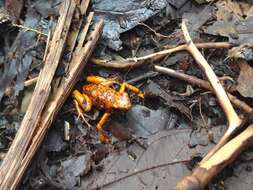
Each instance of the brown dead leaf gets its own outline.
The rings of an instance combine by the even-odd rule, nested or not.
[[[245,162],[235,166],[233,172],[234,170],[234,175],[226,180],[225,183],[225,185],[226,189],[233,190],[243,189],[244,190],[251,190],[252,188],[252,174],[253,162],[251,161],[249,162]]]
[[[253,68],[249,65],[248,65],[246,61],[241,60],[239,65],[240,67],[240,74],[238,78],[237,83],[238,83],[236,88],[239,93],[243,96],[245,97],[249,97],[253,98],[253,80],[252,75],[253,77]]]
[[[242,2],[227,0],[221,0],[216,3],[216,7],[218,8],[217,13],[216,11],[217,20],[222,20],[227,19],[227,12],[234,14],[234,16],[238,18],[239,19],[243,19],[245,15],[247,15],[249,10],[251,7],[251,5],[249,3],[245,2],[242,1]]]
[[[7,11],[8,11],[10,15],[14,17],[14,18],[18,20],[21,14],[21,12],[23,8],[23,0],[6,0],[5,3],[5,7]]]
[[[190,172],[187,168],[185,160],[190,160],[195,155],[204,155],[213,145],[208,138],[208,132],[205,130],[197,131],[193,133],[191,129],[176,129],[172,130],[164,130],[148,137],[147,142],[149,145],[145,151],[136,144],[132,144],[128,149],[121,152],[115,152],[110,154],[107,158],[103,160],[103,170],[101,171],[93,170],[90,174],[83,177],[82,180],[82,184],[79,190],[83,190],[90,189],[88,190],[102,189],[106,190],[131,189],[144,189],[148,190],[161,189],[170,189],[184,176]],[[220,137],[224,131],[224,127],[216,127],[211,130],[213,131],[215,143]],[[134,160],[129,154],[130,152],[135,158]]]
[[[213,35],[219,35],[224,36],[229,38],[229,42],[239,44],[251,43],[252,42],[253,30],[251,15],[252,15],[252,11],[251,4],[245,1],[241,2],[228,0],[221,0],[223,1],[218,1],[216,4],[217,9],[216,14],[216,22],[206,28],[205,32],[206,32]]]

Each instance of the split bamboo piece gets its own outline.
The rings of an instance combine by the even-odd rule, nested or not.
[[[99,21],[99,22],[95,24],[93,32],[89,36],[89,40],[79,52],[74,52],[77,54],[72,59],[70,63],[73,67],[69,69],[69,73],[67,77],[62,79],[62,81],[60,85],[51,96],[52,97],[50,101],[47,105],[44,111],[40,120],[40,123],[35,133],[30,146],[25,155],[21,163],[21,166],[17,174],[16,178],[13,182],[13,190],[17,186],[30,162],[42,142],[47,131],[50,127],[60,109],[67,98],[71,92],[75,84],[79,78],[82,71],[89,58],[95,47],[97,41],[102,31],[103,25],[103,21]],[[79,41],[79,43],[83,43],[84,42]]]
[[[59,62],[64,49],[73,15],[77,5],[75,1],[65,0],[62,5],[60,12],[60,16],[52,39],[50,43],[48,54],[46,56],[44,67],[40,73],[35,89],[34,93],[26,114],[23,120],[20,128],[0,168],[0,190],[9,190],[16,189],[20,181],[25,170],[31,161],[43,139],[48,129],[55,118],[57,113],[70,93],[75,83],[78,79],[86,62],[91,54],[100,35],[103,27],[103,21],[99,21],[94,27],[88,38],[86,36],[91,21],[91,17],[85,26],[85,30],[81,31],[82,39],[78,41],[78,45],[82,47],[78,51],[74,52],[71,61],[73,67],[69,68],[68,75],[63,78],[60,86],[53,91],[49,102],[47,102],[51,89],[52,81],[54,74]],[[88,6],[88,1],[83,0],[83,6],[79,7],[85,11],[86,11]]]
[[[50,86],[57,67],[61,57],[63,51],[74,10],[76,5],[73,1],[65,0],[62,5],[60,13],[61,13],[49,48],[49,52],[46,58],[44,66],[40,73],[32,98],[27,111],[24,117],[20,127],[11,146],[8,151],[4,160],[1,165],[0,170],[0,190],[10,190],[13,182],[15,180],[17,172],[23,158],[28,147],[33,134],[39,121],[39,118],[42,112],[50,93],[51,86]]]

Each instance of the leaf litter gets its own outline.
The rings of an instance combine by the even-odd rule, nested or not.
[[[20,189],[100,189],[121,189],[125,187],[132,189],[170,189],[183,176],[189,173],[193,166],[197,163],[224,132],[224,116],[215,99],[210,93],[185,83],[160,74],[144,75],[153,72],[153,63],[177,69],[191,75],[197,76],[205,79],[189,54],[183,52],[151,63],[139,68],[131,68],[127,71],[102,68],[91,65],[87,66],[84,72],[85,76],[93,74],[111,78],[116,77],[123,81],[131,81],[135,85],[139,87],[148,95],[144,102],[133,98],[133,108],[127,113],[115,113],[106,128],[112,134],[113,144],[101,144],[97,137],[97,132],[92,128],[87,127],[77,116],[73,110],[73,104],[71,100],[67,101],[43,144],[41,149],[27,172]],[[237,49],[221,50],[201,50],[219,77],[230,76],[237,80],[235,94],[239,92],[243,97],[252,98],[251,85],[251,69],[252,51],[251,46],[246,45],[252,41],[252,7],[248,1],[239,2],[230,0],[222,1],[151,1],[128,1],[125,7],[121,6],[127,2],[118,0],[113,3],[109,0],[101,0],[92,2],[91,10],[95,11],[96,19],[105,17],[105,27],[95,55],[103,57],[122,59],[134,56],[143,56],[163,49],[165,45],[177,45],[184,42],[178,26],[178,19],[185,18],[189,19],[189,26],[194,42],[207,42],[222,41],[231,42],[238,45]],[[21,30],[15,32],[6,37],[10,45],[4,45],[0,52],[0,99],[2,98],[0,117],[0,150],[6,152],[17,129],[30,98],[25,98],[31,89],[24,88],[24,81],[37,75],[42,63],[42,47],[46,44],[44,39],[39,40],[36,33]],[[24,26],[46,32],[49,25],[49,19],[52,15],[57,16],[60,0],[48,1],[39,0],[34,2],[33,6],[23,10]],[[215,189],[243,187],[250,190],[251,162],[241,159],[232,166],[232,174],[222,173],[223,177],[219,176],[207,187],[210,189]],[[12,17],[0,11],[0,30],[6,31],[3,26],[11,27]],[[99,117],[96,111],[87,114],[87,120],[93,127]],[[65,120],[70,124],[70,140],[65,142],[63,128]],[[3,96],[9,86],[17,98]],[[83,85],[83,75],[76,87]],[[238,58],[248,62],[237,64]],[[192,91],[186,94],[187,88]],[[237,179],[232,175],[239,175]]]

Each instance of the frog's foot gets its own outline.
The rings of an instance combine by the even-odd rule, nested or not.
[[[99,138],[100,142],[106,144],[111,143],[111,140],[107,134],[104,130],[100,130],[99,133]]]
[[[110,117],[110,113],[107,112],[106,111],[100,120],[96,127],[98,131],[99,135],[99,140],[100,138],[101,143],[110,143],[110,139],[106,132],[103,129],[104,124],[107,122],[109,117]]]
[[[78,114],[78,118],[80,118],[81,117],[84,121],[85,117],[84,119],[84,113],[80,107],[76,99],[72,100],[74,101],[75,107]]]
[[[91,125],[84,116],[85,115],[83,111],[80,107],[77,101],[77,100],[74,99],[75,108],[76,108],[78,115],[78,119],[81,118],[87,126],[91,128],[92,126]]]
[[[89,97],[85,94],[80,93],[78,90],[74,90],[72,94],[72,95],[75,101],[76,100],[80,109],[80,106],[84,112],[87,112],[91,110],[92,106],[92,102]]]

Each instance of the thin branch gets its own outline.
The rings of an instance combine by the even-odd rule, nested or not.
[[[154,65],[155,72],[156,71],[165,74],[166,74],[172,77],[188,82],[201,88],[207,89],[208,90],[213,91],[213,89],[210,85],[210,83],[206,81],[193,76],[188,75],[177,71],[169,68],[161,67],[163,66]],[[240,100],[236,97],[229,93],[227,93],[228,96],[231,102],[239,109],[250,115],[253,115],[253,108],[244,102]]]
[[[171,36],[168,36],[161,34],[157,32],[155,31],[157,30],[155,30],[146,24],[142,22],[138,23],[138,25],[143,26],[147,28],[154,33],[157,37],[168,38]]]
[[[164,57],[174,53],[187,50],[187,44],[182,44],[184,45],[174,46],[165,46],[165,49],[161,51],[157,52],[144,56],[140,57],[128,58],[124,60],[113,60],[109,61],[107,60],[103,60],[93,57],[90,60],[92,63],[106,67],[109,67],[119,69],[125,69],[142,66],[144,64],[149,64],[151,60],[152,62],[157,61]],[[209,42],[205,43],[198,43],[195,45],[199,48],[208,49],[224,48],[226,49],[234,46],[233,44],[226,42]]]
[[[92,190],[97,190],[105,187],[110,185],[114,183],[116,183],[128,178],[139,174],[147,171],[159,168],[164,167],[171,165],[182,163],[186,163],[190,161],[191,160],[180,160],[178,161],[174,161],[166,163],[160,164],[146,168],[142,169],[126,175],[118,178],[114,180],[108,182],[100,185],[96,187],[89,189]]]
[[[31,31],[36,33],[40,35],[42,35],[48,37],[48,34],[42,32],[38,30],[34,29],[21,25],[12,23],[12,26],[20,28],[25,30],[26,31]]]

